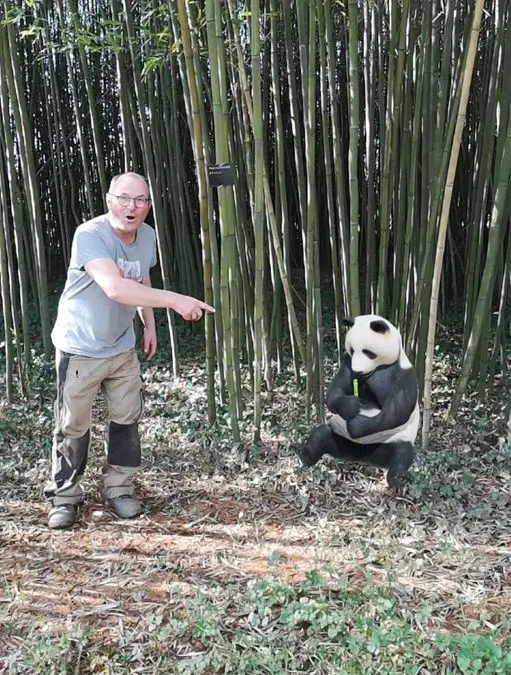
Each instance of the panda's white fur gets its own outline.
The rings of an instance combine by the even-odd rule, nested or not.
[[[404,441],[414,443],[418,432],[420,421],[420,413],[418,403],[414,409],[409,419],[403,424],[394,428],[376,432],[356,440],[356,442],[365,445],[379,443],[391,443],[399,441]],[[350,440],[354,440],[349,433],[346,420],[339,415],[335,414],[330,414],[327,418],[327,424],[333,432],[341,436]],[[371,406],[363,407],[360,414],[370,417],[375,416],[381,411]]]
[[[347,353],[351,355],[351,366],[353,371],[366,375],[372,372],[378,367],[398,362],[402,369],[411,368],[412,365],[403,350],[401,336],[397,328],[381,317],[376,315],[362,315],[355,318],[345,337],[345,348]],[[376,330],[383,324],[387,327],[387,331]],[[367,351],[375,354],[376,358],[371,358],[366,355]]]

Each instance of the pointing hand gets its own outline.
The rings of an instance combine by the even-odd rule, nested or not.
[[[190,296],[180,296],[179,300],[174,308],[177,313],[181,315],[183,319],[187,320],[196,321],[201,319],[204,311],[209,314],[216,312],[214,308],[206,303]]]

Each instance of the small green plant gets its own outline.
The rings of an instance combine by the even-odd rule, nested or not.
[[[489,675],[506,674],[511,672],[511,640],[508,639],[504,646],[498,644],[498,634],[489,635],[475,634],[460,636],[438,636],[437,641],[443,651],[452,653],[455,657],[457,666],[463,675]]]
[[[40,635],[27,640],[22,648],[21,653],[11,655],[7,663],[8,673],[11,675],[28,672],[40,675],[70,675],[81,671],[81,666],[86,662],[86,650],[92,645],[94,634],[92,628],[86,626],[73,628],[69,633],[65,633],[59,637]]]

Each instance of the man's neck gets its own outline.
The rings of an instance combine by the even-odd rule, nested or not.
[[[128,232],[116,227],[115,224],[115,219],[110,216],[108,218],[111,227],[116,236],[120,239],[127,244],[131,244],[135,242],[137,235],[138,227],[137,230]]]
[[[134,232],[125,232],[121,230],[117,230],[114,226],[113,229],[115,233],[124,243],[129,244],[133,244],[136,239],[136,231]]]

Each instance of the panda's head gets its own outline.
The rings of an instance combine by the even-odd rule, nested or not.
[[[398,329],[385,319],[376,315],[362,315],[355,318],[348,317],[344,318],[344,324],[349,327],[345,339],[345,350],[351,357],[351,367],[354,372],[363,375],[369,375],[378,367],[390,365],[397,362],[404,368],[411,367],[410,363],[403,351],[401,337]]]

